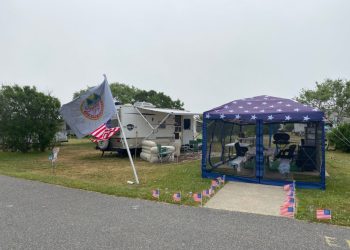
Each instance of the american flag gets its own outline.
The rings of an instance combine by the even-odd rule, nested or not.
[[[210,189],[206,189],[202,191],[202,195],[208,197],[210,197],[211,193]]]
[[[293,184],[288,184],[283,186],[284,191],[287,191],[294,190],[294,188]]]
[[[159,195],[160,195],[159,189],[154,189],[156,190],[152,190],[152,197],[159,199]]]
[[[181,200],[181,193],[179,192],[175,193],[173,195],[173,201],[176,202],[180,202]]]
[[[193,193],[193,198],[195,202],[201,202],[202,200],[202,194],[200,193],[195,193],[194,195]]]
[[[331,210],[327,209],[320,209],[316,211],[316,218],[319,219],[331,219]]]
[[[294,215],[294,207],[282,207],[280,210],[280,215],[287,217],[293,217]]]
[[[293,207],[294,205],[295,204],[288,201],[286,201],[286,203],[285,201],[281,207]]]
[[[99,141],[103,140],[103,141],[107,140],[120,130],[120,127],[109,128],[105,125],[107,124],[103,124],[100,126],[92,132],[91,133],[92,136],[96,138],[92,141],[95,142]]]
[[[210,188],[210,193],[211,195],[215,194],[215,188],[216,187],[212,186]]]
[[[216,180],[212,180],[211,183],[212,188],[213,187],[217,187],[218,185],[218,181]]]
[[[295,203],[295,198],[289,197],[286,199],[286,202],[293,203]]]
[[[295,194],[294,191],[289,191],[287,194],[288,197],[294,197]]]

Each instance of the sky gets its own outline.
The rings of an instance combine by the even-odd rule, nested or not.
[[[131,85],[141,89],[164,92],[172,98],[183,100],[186,109],[197,112],[203,112],[233,100],[260,95],[267,95],[289,98],[297,97],[302,89],[311,89],[315,87],[315,82],[321,82],[327,78],[336,79],[350,79],[350,0],[310,0],[306,1],[254,0],[127,0],[62,0],[58,1],[36,0],[0,0],[0,84],[35,85],[38,90],[56,97],[64,104],[72,100],[73,93],[89,86],[96,86],[104,80],[102,74],[106,74],[109,82],[119,82]]]

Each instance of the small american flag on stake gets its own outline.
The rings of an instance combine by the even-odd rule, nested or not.
[[[331,210],[327,209],[318,209],[316,212],[316,218],[321,220],[322,219],[331,219]]]
[[[173,196],[173,201],[176,202],[181,202],[181,194],[179,191],[178,193],[174,193]]]
[[[295,198],[289,197],[288,197],[285,202],[293,203],[294,205],[295,202]]]
[[[280,215],[284,216],[285,217],[294,217],[294,208],[292,207],[282,207],[280,210]]]
[[[160,195],[159,189],[154,189],[156,190],[152,190],[152,197],[155,198],[159,199],[159,195]]]
[[[293,184],[288,184],[283,186],[284,191],[287,191],[295,189],[293,188]]]
[[[212,188],[213,187],[217,187],[218,185],[218,181],[216,180],[212,180],[211,183]]]
[[[295,194],[294,191],[289,191],[287,194],[288,197],[294,197]]]
[[[281,207],[293,207],[294,205],[294,203],[289,203],[291,202],[287,201],[286,202],[285,201]]]
[[[202,191],[203,196],[210,197],[211,193],[210,189],[206,189]]]
[[[193,193],[193,198],[195,202],[202,202],[202,194],[200,193],[195,193],[194,195]]]

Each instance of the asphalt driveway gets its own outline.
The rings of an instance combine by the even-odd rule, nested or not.
[[[333,249],[350,249],[350,229],[346,228],[305,222],[285,218],[219,210],[206,208],[198,208],[173,205],[141,200],[116,197],[102,194],[2,176],[0,177],[0,249]]]

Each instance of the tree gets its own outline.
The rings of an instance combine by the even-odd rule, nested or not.
[[[136,88],[133,86],[131,86],[131,87],[125,84],[119,83],[113,83],[111,84],[110,85],[111,91],[113,96],[117,98],[120,102],[125,103],[133,103],[140,100],[135,99],[135,95],[142,90]]]
[[[136,101],[142,101],[149,102],[153,104],[158,107],[165,108],[183,109],[183,102],[182,102],[178,99],[174,102],[170,97],[166,95],[162,92],[157,92],[153,90],[149,91],[142,90],[137,92],[134,97]]]
[[[27,152],[32,148],[44,151],[50,144],[54,138],[61,122],[59,118],[59,113],[60,103],[58,99],[48,95],[38,92],[35,87],[26,86],[22,87],[16,85],[12,86],[2,86],[0,90],[0,129],[3,142],[7,147],[13,150],[18,150],[22,152]]]
[[[121,102],[124,103],[145,102],[149,102],[158,107],[164,108],[183,109],[184,103],[178,99],[174,101],[167,95],[162,92],[157,92],[153,90],[148,91],[139,89],[135,87],[120,83],[111,83],[110,86],[112,94],[115,97]],[[87,89],[78,91],[74,93],[73,98],[77,97],[86,91],[89,87]]]
[[[341,123],[345,117],[350,117],[350,81],[340,79],[336,80],[327,79],[321,83],[316,83],[316,87],[314,90],[310,90],[302,89],[300,96],[296,98],[299,102],[303,103],[308,104],[321,110],[328,116],[332,116],[336,115],[338,123]]]
[[[332,130],[327,133],[327,140],[328,138],[330,144],[335,145],[335,148],[338,149],[342,150],[344,152],[350,152],[350,124],[342,124],[337,127],[332,129]]]

